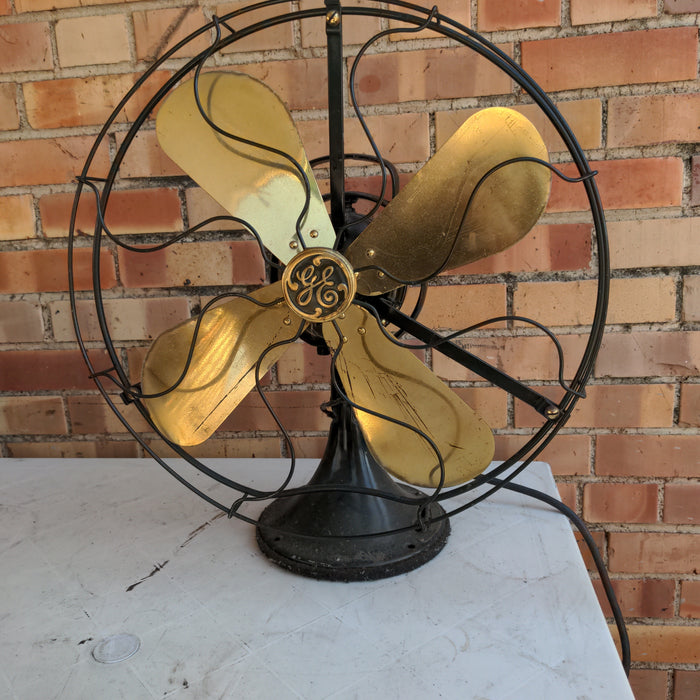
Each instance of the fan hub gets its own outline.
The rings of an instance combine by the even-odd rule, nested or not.
[[[352,265],[338,252],[328,248],[308,248],[293,258],[283,272],[282,282],[285,298],[290,308],[301,318],[317,323],[327,322],[339,317],[347,310],[355,297],[356,289],[356,280]]]

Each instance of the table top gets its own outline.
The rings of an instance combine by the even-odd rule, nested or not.
[[[417,698],[622,700],[633,697],[566,518],[539,502],[515,493],[503,491],[452,519],[452,533],[443,552],[421,568],[403,575],[374,582],[334,583],[299,577],[273,565],[257,550],[253,526],[229,519],[184,488],[150,460],[98,459],[0,459],[0,698],[90,700],[170,698],[306,698]],[[219,470],[259,489],[279,479],[284,460],[209,460]],[[131,633],[141,640],[140,650],[128,660],[113,664],[96,663],[91,653],[100,640],[115,633]],[[517,481],[555,496],[556,490],[548,465],[534,462]],[[316,465],[314,460],[299,460],[300,484]],[[212,495],[226,498],[218,485]]]

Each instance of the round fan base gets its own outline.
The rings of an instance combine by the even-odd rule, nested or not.
[[[285,520],[284,527],[289,528],[290,524],[282,511],[286,511],[287,505],[284,499],[274,503],[265,510],[256,531],[258,545],[264,554],[275,563],[297,574],[318,579],[347,582],[376,580],[405,573],[421,566],[433,558],[443,549],[450,531],[449,519],[445,519],[431,525],[423,531],[413,529],[381,536],[330,537],[304,535],[292,532],[281,534],[276,530],[265,529],[265,524],[278,523],[281,519]],[[433,505],[431,509],[432,518],[444,512],[440,506]],[[411,489],[417,497],[418,491]]]
[[[264,510],[259,519],[256,533],[259,547],[273,562],[298,574],[319,579],[338,581],[369,581],[398,575],[419,567],[437,555],[444,546],[450,531],[449,519],[435,520],[446,513],[438,503],[428,504],[424,527],[417,528],[418,507],[426,495],[415,488],[395,482],[372,455],[350,407],[342,402],[335,404],[326,452],[308,485],[318,490],[276,499]],[[359,491],[377,490],[389,497],[382,497]]]
[[[259,547],[265,555],[278,565],[300,575],[328,581],[370,581],[406,573],[428,562],[442,550],[450,533],[450,522],[446,518],[421,531],[413,529],[388,535],[364,537],[360,536],[349,538],[313,536],[290,532],[283,534],[265,528],[265,523],[278,523],[286,504],[282,500],[274,503],[266,509],[261,518],[256,533]],[[432,506],[432,517],[445,511],[439,506]],[[287,528],[291,525],[287,520],[283,526]]]

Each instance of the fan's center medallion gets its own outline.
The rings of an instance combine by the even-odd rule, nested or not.
[[[352,266],[341,254],[334,250],[326,248],[311,248],[305,250],[292,259],[285,269],[282,278],[284,293],[287,303],[295,313],[307,320],[314,322],[326,322],[338,317],[345,312],[352,302],[356,291],[356,282]]]

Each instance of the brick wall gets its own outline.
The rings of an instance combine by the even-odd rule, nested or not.
[[[593,162],[608,218],[613,272],[609,326],[587,399],[543,456],[551,462],[563,497],[593,525],[630,626],[637,698],[688,700],[700,696],[700,531],[700,383],[700,154],[700,83],[698,79],[698,0],[445,0],[439,10],[484,33],[520,62],[554,98]],[[102,123],[139,73],[165,48],[233,4],[171,0],[0,0],[0,423],[2,456],[137,456],[142,453],[93,388],[74,342],[66,290],[67,227],[76,175]],[[506,254],[475,263],[433,285],[422,321],[450,329],[505,312],[530,315],[555,328],[573,365],[583,348],[595,286],[590,221],[580,187],[555,182],[547,213],[534,232]],[[473,109],[494,104],[517,105],[540,127],[555,162],[566,161],[561,143],[507,77],[443,39],[423,34],[385,39],[365,60],[358,78],[358,95],[382,150],[408,177]],[[148,262],[107,246],[102,259],[102,277],[111,332],[135,381],[148,342],[229,285],[256,285],[266,275],[252,242],[211,229],[192,242]],[[235,44],[216,60],[264,79],[293,109],[310,158],[325,152],[323,24],[318,20],[299,26],[283,25]],[[150,120],[126,155],[107,215],[115,235],[138,235],[147,243],[219,211],[157,148]],[[267,380],[271,400],[288,422],[302,456],[319,455],[327,422],[317,405],[327,396],[328,362],[300,344],[289,351]],[[496,429],[498,456],[511,454],[538,425],[529,410],[437,354],[426,359]],[[555,359],[547,341],[523,327],[477,333],[469,342],[475,351],[546,392],[554,390]],[[258,399],[250,395],[213,439],[192,451],[201,456],[279,456],[285,448]],[[103,171],[142,103],[142,94],[121,111],[106,145],[96,154],[94,172]],[[96,366],[105,365],[95,319],[87,300],[80,299],[80,313]],[[76,287],[86,289],[90,283],[90,236],[78,236]],[[152,78],[149,91],[209,41],[202,35]],[[355,43],[380,26],[378,20],[347,18],[345,36]],[[87,196],[79,209],[77,230],[90,232],[95,208]],[[347,150],[368,151],[355,120],[347,124]],[[355,167],[350,175],[362,181],[369,172]],[[145,430],[131,406],[124,414]]]

